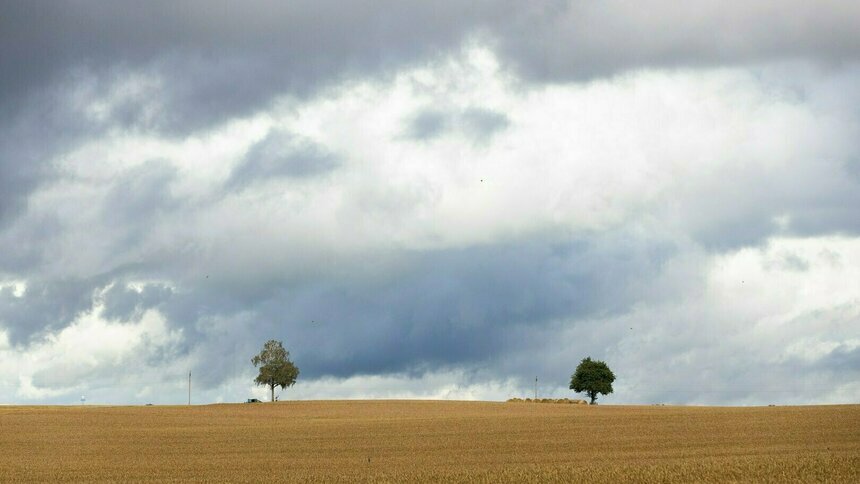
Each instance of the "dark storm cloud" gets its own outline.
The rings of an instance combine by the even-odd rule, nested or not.
[[[504,57],[535,78],[560,79],[584,78],[648,66],[717,64],[791,58],[807,58],[837,61],[857,59],[860,43],[856,28],[860,8],[850,2],[686,2],[657,2],[645,11],[638,5],[620,1],[600,2],[547,0],[535,2],[488,1],[374,2],[295,1],[287,3],[261,0],[249,2],[116,2],[86,1],[70,3],[4,2],[0,30],[0,55],[6,68],[0,70],[0,99],[6,116],[28,102],[28,96],[70,79],[70,73],[87,72],[99,79],[121,76],[126,71],[164,79],[159,96],[163,108],[151,123],[174,132],[216,123],[227,117],[251,113],[279,93],[307,93],[342,78],[374,74],[455,48],[474,32],[493,37]],[[131,105],[117,113],[129,122],[140,116]]]
[[[667,245],[648,245],[641,249],[604,238],[599,240],[556,241],[534,240],[461,249],[384,255],[408,262],[408,267],[379,279],[372,256],[360,261],[341,261],[349,277],[331,277],[311,267],[307,274],[271,278],[265,276],[237,277],[227,273],[197,278],[187,275],[176,291],[154,283],[140,291],[127,288],[120,278],[103,296],[106,316],[125,322],[150,307],[158,308],[172,328],[182,330],[183,340],[177,347],[181,354],[195,354],[202,366],[194,367],[195,381],[207,387],[216,386],[247,369],[249,356],[258,350],[262,341],[274,337],[283,339],[301,365],[305,378],[410,372],[419,374],[429,367],[474,364],[508,349],[517,353],[525,341],[517,335],[531,327],[540,328],[554,318],[614,313],[625,309],[639,289],[637,280],[644,273],[652,273],[673,250]],[[148,276],[168,278],[175,268],[165,268],[160,272],[147,271]]]
[[[93,310],[97,303],[104,304],[104,318],[125,322],[134,320],[146,310],[159,307],[171,299],[174,290],[160,283],[137,284],[137,289],[132,289],[123,273],[132,276],[139,272],[136,268],[127,267],[113,273],[103,274],[89,278],[29,278],[24,291],[17,295],[13,286],[0,286],[0,330],[5,330],[12,345],[28,345],[34,338],[64,329],[82,314]]]
[[[820,173],[804,180],[797,172],[783,172],[768,176],[760,175],[743,179],[727,177],[717,187],[697,193],[695,200],[689,200],[690,208],[688,226],[690,234],[706,247],[715,251],[727,251],[746,246],[758,246],[774,235],[813,236],[828,234],[839,234],[852,236],[860,233],[860,216],[854,207],[860,206],[860,182],[847,177],[840,180],[828,180],[829,174]],[[784,225],[779,224],[782,217]]]
[[[14,160],[14,149],[5,145],[11,141],[4,143],[0,134],[0,185],[0,230],[6,221],[18,214],[25,208],[25,202],[28,195],[45,175],[45,169],[39,162],[22,163],[23,160]]]
[[[51,162],[51,158],[75,145],[79,140],[98,132],[98,127],[78,113],[59,92],[33,94],[24,108],[15,115],[13,107],[24,98],[19,98],[0,87],[0,229],[26,210],[28,195],[39,186],[56,178],[54,167]],[[0,59],[0,71],[7,72],[6,64]]]
[[[28,281],[26,290],[18,298],[10,287],[0,288],[0,328],[6,331],[12,344],[26,344],[32,336],[52,330],[59,330],[67,326],[80,314],[92,308],[94,292],[97,286],[93,281],[85,280],[63,279],[61,280],[34,280]]]
[[[509,351],[515,354],[526,350],[520,334],[530,328],[539,329],[559,318],[580,318],[609,315],[625,311],[642,289],[639,281],[659,272],[662,263],[675,252],[670,245],[649,242],[635,248],[614,236],[599,239],[551,242],[542,240],[412,254],[409,269],[376,283],[353,284],[339,279],[306,280],[300,284],[278,283],[261,292],[234,291],[231,287],[198,286],[186,294],[177,293],[164,310],[172,324],[190,325],[199,329],[206,326],[205,321],[224,319],[246,322],[232,326],[242,330],[241,341],[262,341],[269,336],[285,340],[308,378],[403,372],[430,366],[465,365],[488,360]],[[202,347],[214,354],[234,355],[238,335],[228,334],[209,338]],[[224,372],[213,371],[211,385],[230,375],[229,367],[249,355],[239,354],[223,359]]]
[[[254,111],[276,94],[310,92],[336,79],[388,69],[456,46],[490,2],[437,2],[422,4],[397,2],[271,1],[233,2],[115,2],[85,1],[72,3],[32,3],[10,2],[5,4],[0,37],[0,56],[7,67],[0,75],[0,88],[3,104],[67,79],[68,73],[80,68],[100,76],[134,72],[165,78],[161,102],[168,106],[157,125],[183,131]]]

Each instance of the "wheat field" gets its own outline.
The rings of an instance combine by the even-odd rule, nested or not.
[[[424,482],[730,482],[860,482],[860,405],[738,408],[657,406],[593,406],[554,404],[429,401],[307,401],[257,404],[227,404],[196,406],[133,406],[99,407],[16,406],[0,407],[0,482],[50,481],[55,482],[177,482],[186,481],[239,482],[305,481]]]

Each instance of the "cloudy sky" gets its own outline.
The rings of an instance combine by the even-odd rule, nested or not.
[[[860,25],[860,3],[836,0],[685,1],[485,0],[471,1],[203,1],[123,2],[82,0],[70,2],[0,2],[0,403],[129,403],[183,403],[191,371],[194,402],[239,401],[267,393],[254,385],[251,358],[268,338],[282,340],[302,374],[281,399],[352,398],[502,399],[530,395],[537,375],[540,395],[570,398],[569,376],[584,356],[605,360],[618,376],[607,403],[769,404],[859,402],[860,398]]]

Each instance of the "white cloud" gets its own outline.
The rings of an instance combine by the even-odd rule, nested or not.
[[[522,394],[514,379],[504,380],[489,379],[478,384],[473,376],[461,370],[438,370],[419,375],[398,374],[380,375],[358,375],[346,378],[325,378],[307,381],[300,380],[295,386],[285,390],[277,389],[275,393],[283,400],[332,399],[370,399],[375,398],[398,399],[467,400],[489,400],[502,401]],[[211,393],[217,394],[214,400],[235,401],[245,395],[249,397],[268,401],[270,397],[268,388],[254,386],[248,383],[252,380],[253,374],[245,378],[232,381]]]
[[[498,64],[490,51],[472,44],[458,55],[398,74],[392,81],[347,83],[302,103],[286,97],[265,112],[177,141],[127,133],[94,140],[57,161],[72,175],[31,197],[32,213],[62,208],[66,245],[55,248],[64,272],[117,264],[110,238],[125,238],[127,219],[98,231],[84,229],[106,224],[100,205],[107,189],[131,169],[153,159],[164,159],[178,171],[165,190],[182,204],[181,211],[163,214],[138,243],[143,252],[162,252],[178,246],[205,246],[222,260],[250,257],[240,264],[257,271],[261,264],[291,265],[297,261],[277,255],[286,246],[306,253],[358,254],[379,248],[436,249],[511,240],[545,231],[594,232],[637,223],[658,224],[658,230],[711,234],[720,223],[730,223],[750,207],[785,202],[792,194],[781,192],[802,177],[810,184],[798,196],[839,186],[852,134],[840,117],[790,97],[787,86],[740,69],[659,72],[646,70],[596,82],[539,87],[522,85]],[[251,147],[274,128],[306,137],[345,160],[331,175],[312,180],[272,179],[250,191],[223,193],[223,184]],[[476,107],[501,113],[511,124],[484,144],[470,143],[466,131],[453,130],[427,142],[403,138],[404,126],[417,112],[430,108],[457,112]],[[765,200],[748,185],[773,179],[776,201]],[[791,214],[779,213],[773,216],[790,226]],[[728,177],[745,177],[736,187]],[[75,251],[74,260],[62,256]]]
[[[11,280],[0,281],[0,291],[7,290],[11,291],[12,295],[17,298],[22,297],[27,289],[27,281],[22,279],[9,279]]]
[[[801,239],[773,238],[765,247],[741,250],[711,258],[703,269],[706,277],[702,287],[675,287],[679,292],[674,299],[657,304],[643,303],[632,312],[613,319],[593,323],[590,328],[604,328],[609,334],[622,335],[618,341],[605,341],[609,359],[617,365],[620,393],[635,401],[649,402],[665,400],[754,404],[827,401],[845,403],[856,401],[860,394],[850,392],[860,376],[856,372],[820,363],[835,352],[857,352],[860,335],[860,238],[822,237]],[[803,271],[770,263],[787,251],[808,260],[810,265]],[[575,330],[564,342],[578,337]]]
[[[153,309],[145,312],[139,320],[134,322],[110,322],[101,317],[102,307],[97,305],[93,310],[81,315],[69,326],[26,348],[12,347],[7,344],[0,346],[0,367],[7,378],[0,380],[0,387],[5,387],[4,394],[27,400],[36,400],[65,395],[71,393],[76,394],[98,385],[124,386],[134,380],[147,370],[146,359],[152,354],[170,349],[182,340],[181,332],[168,327],[162,315]],[[124,370],[130,374],[123,375]]]

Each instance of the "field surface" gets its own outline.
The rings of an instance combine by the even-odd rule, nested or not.
[[[171,482],[175,481],[244,482],[302,481],[581,482],[641,481],[646,482],[860,482],[860,405],[744,408],[649,406],[591,406],[551,404],[429,401],[313,401],[199,406],[101,407],[0,407],[0,482],[47,481],[134,481]]]

